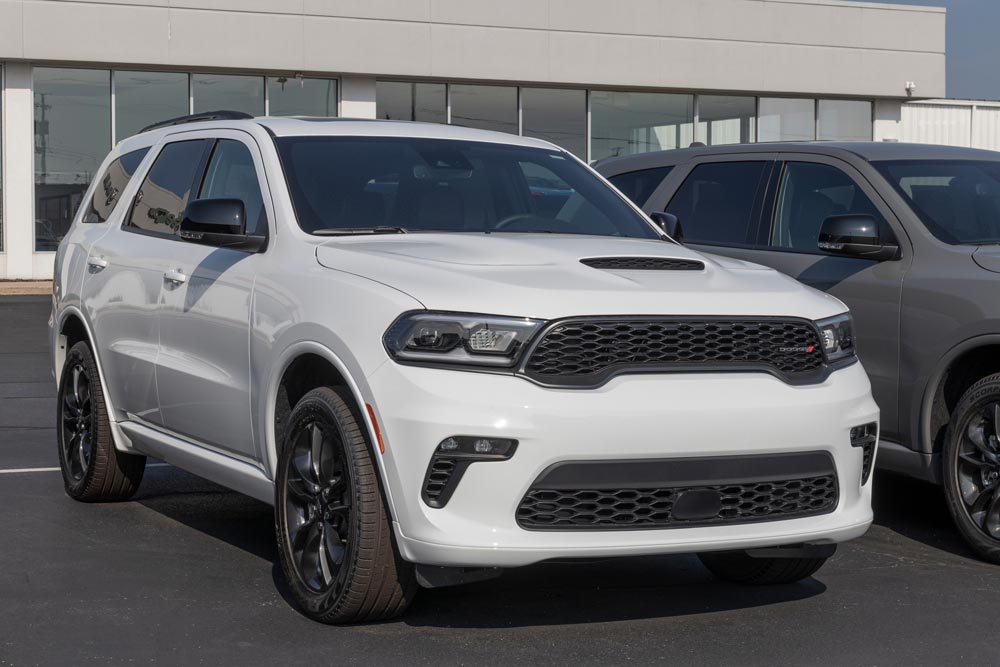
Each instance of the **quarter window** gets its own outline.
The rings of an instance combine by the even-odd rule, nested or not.
[[[203,139],[170,143],[163,147],[137,193],[133,208],[125,225],[126,229],[169,235],[176,235],[192,192],[197,185],[196,178],[201,172],[204,154],[210,140]]]
[[[248,234],[266,232],[266,219],[261,192],[252,156],[247,146],[240,141],[227,139],[217,141],[201,187],[198,199],[240,199],[244,203]]]
[[[637,205],[642,207],[660,184],[673,168],[671,165],[663,167],[654,168],[629,172],[610,177],[609,181],[614,185],[627,197]]]
[[[886,230],[886,224],[873,203],[850,176],[837,167],[820,163],[790,162],[785,165],[782,176],[775,211],[771,242],[772,246],[818,253],[817,243],[821,225],[827,217],[847,214],[870,215],[879,222],[880,229]]]
[[[752,242],[755,206],[767,163],[763,161],[749,162],[721,162],[700,164],[691,173],[669,203],[666,211],[678,217],[684,231],[685,239],[690,242],[724,245],[746,245]]]
[[[87,212],[81,220],[85,223],[102,223],[107,221],[116,207],[122,193],[128,185],[133,175],[149,149],[145,148],[122,155],[113,161],[108,167],[96,187]]]

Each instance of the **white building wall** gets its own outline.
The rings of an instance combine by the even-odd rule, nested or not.
[[[906,142],[948,145],[1000,151],[1000,102],[953,100],[931,100],[903,104],[901,140]]]

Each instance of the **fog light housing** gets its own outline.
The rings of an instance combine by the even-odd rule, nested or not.
[[[478,436],[451,436],[441,441],[432,456],[426,473],[421,495],[426,505],[436,508],[444,507],[457,487],[469,465],[476,462],[500,461],[507,460],[512,457],[519,441],[513,439]]]
[[[850,440],[853,447],[861,448],[863,453],[862,468],[862,486],[866,485],[871,475],[877,446],[878,432],[878,425],[875,421],[866,424],[855,426],[850,429]]]

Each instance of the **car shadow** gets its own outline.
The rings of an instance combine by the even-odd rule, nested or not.
[[[889,529],[903,537],[919,542],[927,546],[959,556],[977,560],[977,556],[966,544],[954,524],[947,508],[943,487],[886,471],[876,471],[873,490],[874,523]]]
[[[499,579],[435,590],[421,590],[403,622],[413,626],[487,628],[563,625],[691,615],[777,604],[814,597],[826,591],[822,571],[815,578],[787,586],[761,587],[738,586],[717,581],[694,556],[681,555],[573,561],[554,561],[508,570]],[[275,539],[272,507],[170,466],[149,468],[135,501],[161,515],[271,563],[271,575],[277,592],[294,609],[294,600],[281,571]]]

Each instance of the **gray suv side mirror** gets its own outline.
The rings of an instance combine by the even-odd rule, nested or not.
[[[650,216],[654,223],[666,234],[679,244],[684,244],[684,234],[678,217],[672,214],[660,211],[651,213]]]
[[[219,199],[195,200],[190,202],[185,209],[183,220],[180,225],[179,236],[186,241],[199,244],[232,249],[253,253],[262,251],[267,244],[267,236],[260,234],[246,234],[245,207],[241,199]]]
[[[897,258],[899,251],[898,245],[886,243],[880,238],[878,222],[874,217],[868,215],[848,214],[827,217],[822,223],[817,244],[817,248],[831,253],[881,261]]]

